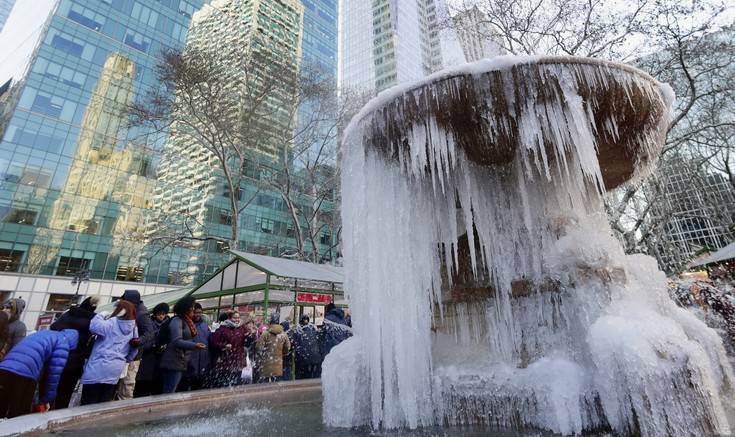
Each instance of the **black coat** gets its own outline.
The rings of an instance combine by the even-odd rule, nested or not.
[[[138,335],[142,342],[141,347],[145,347],[147,345],[155,344],[156,334],[158,333],[154,329],[152,318],[150,317],[147,309],[143,302],[140,302],[136,308],[136,324],[138,331]]]
[[[156,339],[161,327],[168,318],[164,319],[164,321],[159,323],[155,318],[151,317],[151,324],[153,329],[146,339],[144,339],[141,347],[142,357],[138,372],[136,377],[136,381],[152,381],[158,377],[159,366],[161,357],[163,351],[157,344]]]
[[[79,337],[76,348],[70,352],[66,363],[65,370],[78,370],[83,368],[85,360],[89,355],[91,348],[88,346],[91,335],[89,328],[90,322],[95,314],[92,310],[79,307],[74,307],[65,312],[55,321],[51,324],[50,329],[56,331],[61,331],[65,329],[71,329],[75,330],[79,333]]]
[[[317,329],[312,323],[307,325],[298,327],[290,332],[292,339],[292,347],[295,354],[296,367],[315,365],[321,364],[322,356],[320,350],[319,338]]]
[[[353,335],[352,330],[348,325],[344,317],[344,311],[340,308],[335,308],[326,315],[324,321],[320,335],[321,356],[324,357],[330,352],[332,348]]]

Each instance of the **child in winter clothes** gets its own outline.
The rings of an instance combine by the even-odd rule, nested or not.
[[[10,418],[31,413],[34,393],[38,382],[42,381],[39,391],[39,404],[45,404],[53,402],[55,398],[59,381],[70,351],[76,348],[78,341],[78,333],[74,330],[69,329],[60,331],[41,331],[25,338],[11,350],[0,364],[0,418]]]
[[[8,351],[21,342],[26,335],[27,331],[27,326],[19,319],[25,308],[25,300],[18,298],[14,298],[8,300],[3,306],[3,311],[10,317],[8,329],[9,333],[9,340]]]
[[[81,404],[85,405],[111,401],[114,397],[118,382],[125,367],[125,364],[131,362],[137,354],[137,349],[131,345],[131,340],[137,338],[136,317],[136,310],[134,305],[121,299],[110,317],[106,318],[99,314],[94,317],[90,323],[90,332],[97,336],[91,355],[85,366],[81,381],[83,385]]]

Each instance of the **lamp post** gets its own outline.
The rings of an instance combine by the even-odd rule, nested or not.
[[[89,281],[90,277],[90,273],[86,266],[86,262],[80,271],[75,272],[71,282],[74,286],[76,283],[76,290],[72,302],[70,306],[78,303],[80,286],[82,282]]]

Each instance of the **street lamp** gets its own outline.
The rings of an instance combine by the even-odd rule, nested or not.
[[[79,271],[75,272],[71,282],[74,286],[76,283],[76,290],[71,305],[78,304],[80,286],[82,282],[89,281],[90,279],[90,273],[86,266],[86,262]]]

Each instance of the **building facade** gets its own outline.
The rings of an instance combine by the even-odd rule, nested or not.
[[[657,258],[662,269],[670,273],[679,272],[698,254],[704,251],[713,252],[724,247],[735,239],[735,191],[728,179],[721,174],[702,169],[696,162],[683,157],[673,157],[662,161],[661,165],[654,176],[654,181],[649,188],[649,194],[654,200],[648,221],[652,236],[649,252]]]
[[[471,62],[504,54],[506,52],[498,42],[500,37],[496,30],[489,24],[489,20],[485,13],[476,6],[459,13],[452,18],[453,29],[466,61]]]
[[[0,0],[0,32],[2,32],[4,26],[12,10],[16,0]]]
[[[443,6],[443,0],[377,0],[370,2],[357,2],[342,0],[340,12],[341,21],[340,46],[340,87],[370,94],[374,94],[397,84],[419,79],[443,67],[442,53],[439,28],[439,12]]]
[[[181,204],[197,213],[207,233],[227,235],[228,218],[222,211],[224,189],[219,176],[206,162],[208,158],[198,147],[140,128],[129,128],[125,107],[157,85],[155,68],[163,49],[183,49],[186,44],[222,44],[215,48],[234,59],[263,33],[291,47],[293,65],[311,61],[337,76],[337,0],[258,0],[212,1],[211,7],[221,6],[218,11],[201,12],[189,35],[191,20],[207,2],[203,0],[58,0],[45,26],[25,76],[17,79],[0,137],[0,299],[23,297],[29,304],[24,320],[32,329],[38,316],[61,309],[65,297],[76,291],[70,280],[81,271],[89,271],[90,282],[82,284],[80,294],[96,293],[108,298],[127,288],[136,288],[145,294],[195,282],[220,267],[230,256],[215,242],[183,247],[155,248],[148,238],[163,205],[176,214]],[[250,182],[243,185],[243,197],[255,194],[240,219],[241,250],[279,256],[292,253],[295,242],[292,220],[277,193],[261,190],[259,181],[272,165],[271,149],[285,145],[274,144],[255,152],[243,172]],[[326,229],[318,244],[329,248],[335,237]],[[221,37],[211,38],[213,32],[219,30]],[[231,19],[219,14],[227,9]]]

